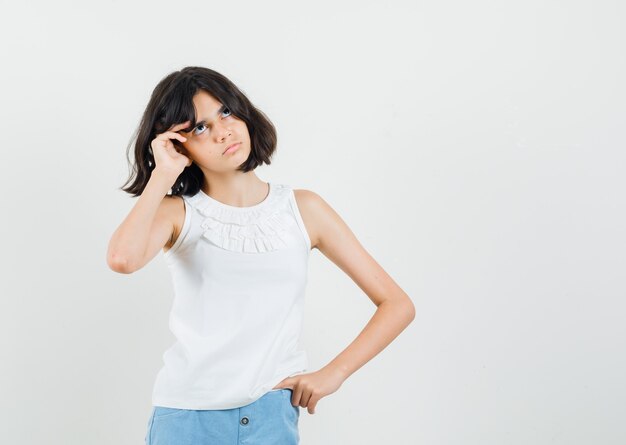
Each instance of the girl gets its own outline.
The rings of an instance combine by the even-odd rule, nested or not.
[[[153,407],[145,440],[147,445],[174,443],[179,445],[209,443],[299,444],[298,420],[301,406],[313,414],[320,399],[337,391],[345,379],[385,348],[414,318],[414,306],[407,295],[366,251],[342,219],[317,193],[276,182],[263,182],[253,171],[260,164],[269,164],[278,139],[273,125],[227,77],[204,67],[188,67],[165,76],[154,90],[135,135],[133,172],[122,189],[139,199],[111,238],[106,259],[111,270],[128,274],[143,268],[161,250],[172,276],[175,294],[168,324],[177,341],[163,354],[164,364],[156,378],[152,396]],[[338,266],[365,292],[378,309],[358,337],[331,362],[317,371],[308,372],[308,357],[298,345],[302,322],[308,257],[315,247]]]

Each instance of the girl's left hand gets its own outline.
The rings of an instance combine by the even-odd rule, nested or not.
[[[288,388],[292,389],[292,398],[291,402],[293,406],[308,407],[309,414],[314,414],[316,405],[319,400],[324,397],[335,392],[342,384],[346,380],[343,375],[332,368],[323,368],[315,372],[300,374],[286,378],[272,389]]]

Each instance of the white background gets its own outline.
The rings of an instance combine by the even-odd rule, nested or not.
[[[350,377],[337,392],[321,400],[314,415],[301,408],[301,444],[622,444],[626,442],[626,329],[625,236],[626,8],[620,1],[379,1],[319,1],[311,2],[31,2],[2,2],[0,17],[1,58],[0,83],[2,226],[0,438],[6,444],[141,444],[145,436],[153,382],[172,339],[167,324],[173,294],[168,271],[161,254],[136,274],[120,275],[107,268],[106,251],[111,234],[136,201],[118,189],[127,177],[126,148],[154,86],[166,75],[187,65],[202,65],[221,72],[235,82],[277,126],[279,143],[272,165],[256,169],[261,179],[313,190],[334,207],[373,256],[414,300],[417,318],[390,346]],[[313,371],[325,365],[355,338],[376,309],[363,292],[316,249],[312,251],[303,342]]]

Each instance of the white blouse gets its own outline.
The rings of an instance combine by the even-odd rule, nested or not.
[[[155,406],[189,409],[230,409],[253,403],[285,378],[306,371],[308,366],[307,354],[299,345],[303,316],[305,291],[311,242],[298,209],[292,188],[283,184],[269,183],[269,193],[263,201],[253,206],[237,207],[224,204],[200,191],[192,197],[184,196],[185,218],[181,233],[173,246],[163,254],[172,276],[175,295],[168,324],[177,341],[163,354],[164,365],[157,375],[152,397]]]

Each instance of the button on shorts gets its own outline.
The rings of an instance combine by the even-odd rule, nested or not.
[[[289,387],[270,391],[252,403],[242,407],[222,410],[193,410],[154,406],[148,424],[145,440],[146,445],[192,445],[207,444],[230,445],[299,445],[298,422],[301,407],[291,405],[292,391]]]

